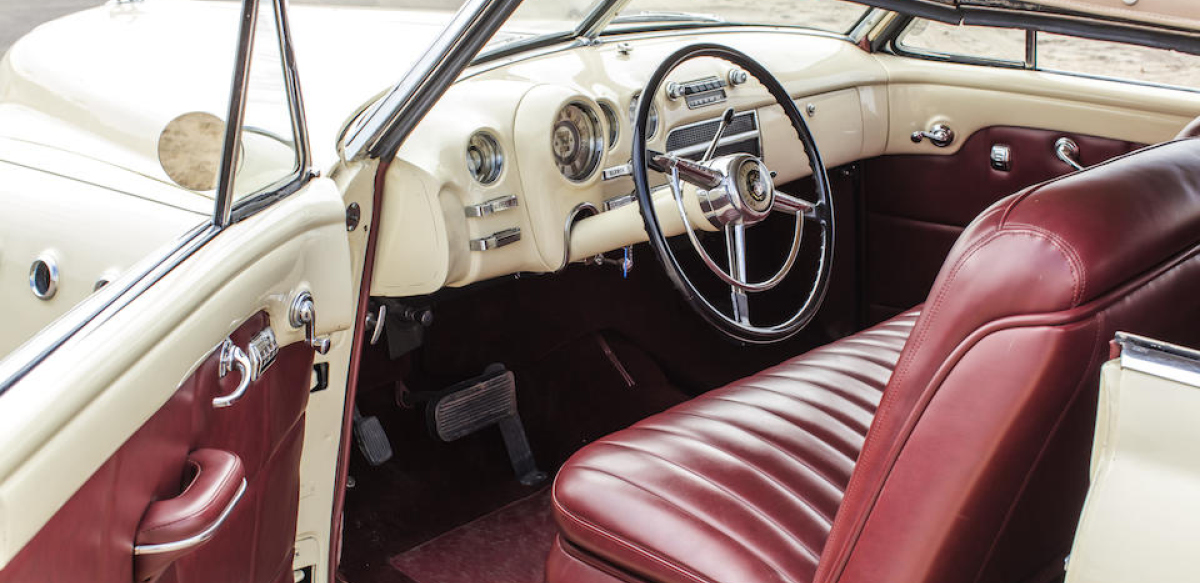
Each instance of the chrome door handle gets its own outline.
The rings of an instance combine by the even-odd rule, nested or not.
[[[237,369],[240,375],[239,383],[235,390],[226,396],[214,398],[213,403],[214,408],[222,408],[231,406],[244,396],[250,384],[258,380],[275,361],[278,351],[276,336],[271,328],[267,327],[254,336],[247,344],[247,349],[244,351],[227,338],[221,346],[218,373],[219,378],[224,378],[232,369]]]
[[[231,339],[226,339],[222,345],[219,358],[218,378],[223,378],[232,370],[236,368],[240,375],[240,380],[234,391],[224,396],[214,398],[212,402],[214,408],[223,408],[231,406],[243,397],[252,381],[252,367],[250,359],[243,350],[235,345]]]
[[[1056,157],[1076,171],[1084,170],[1085,167],[1078,161],[1080,150],[1078,144],[1073,140],[1067,137],[1061,137],[1054,143],[1054,150]]]
[[[934,125],[927,131],[916,131],[911,136],[911,140],[915,143],[919,143],[926,139],[935,146],[944,148],[952,144],[955,138],[955,132],[945,124],[939,123]]]

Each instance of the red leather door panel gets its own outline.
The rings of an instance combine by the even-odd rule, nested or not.
[[[280,349],[274,364],[249,389],[245,397],[229,408],[213,409],[212,398],[230,393],[238,381],[237,373],[218,378],[218,355],[214,351],[166,404],[117,451],[54,516],[0,574],[0,582],[62,582],[127,583],[135,580],[134,541],[150,504],[182,495],[188,485],[188,456],[199,449],[230,453],[240,461],[247,485],[244,494],[213,538],[166,568],[156,580],[165,583],[204,581],[271,583],[290,580],[299,490],[299,464],[313,355],[312,349],[301,342]],[[251,318],[230,337],[240,347],[270,323],[262,312]]]
[[[1072,171],[1052,153],[1057,138],[1067,136],[1079,144],[1081,164],[1090,166],[1143,147],[1135,143],[1046,130],[1011,127],[990,127],[974,133],[953,155],[919,155],[883,156],[864,163],[866,304],[868,323],[877,323],[924,301],[949,250],[965,226],[991,204],[1019,190]],[[992,146],[1000,144],[1009,146],[1012,157],[1010,172],[992,169],[990,158]]]

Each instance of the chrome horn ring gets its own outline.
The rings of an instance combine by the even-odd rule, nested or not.
[[[643,134],[652,100],[640,101],[633,128],[632,169],[640,211],[650,244],[672,283],[699,314],[730,338],[749,343],[780,342],[801,330],[814,318],[828,287],[833,255],[833,207],[827,173],[811,133],[801,113],[782,85],[763,66],[739,51],[719,45],[703,44],[683,48],[665,59],[648,82],[642,95],[655,95],[668,74],[684,62],[699,57],[714,57],[737,65],[759,81],[783,109],[804,148],[816,186],[817,202],[811,202],[775,191],[770,174],[760,160],[748,155],[735,155],[697,162],[647,150]],[[731,288],[732,316],[715,306],[689,279],[672,250],[658,220],[648,176],[650,168],[668,174],[676,209],[680,212],[687,237],[706,267]],[[781,284],[797,262],[807,220],[820,224],[820,253],[812,286],[794,314],[784,321],[770,326],[750,323],[748,293],[764,292]],[[782,267],[769,279],[751,283],[746,274],[745,229],[764,219],[771,212],[783,212],[797,217],[792,243]],[[730,268],[725,270],[705,251],[695,233],[682,186],[683,181],[697,186],[701,213],[712,226],[724,228]],[[733,117],[732,109],[724,114],[716,140]],[[709,147],[706,158],[716,149]]]

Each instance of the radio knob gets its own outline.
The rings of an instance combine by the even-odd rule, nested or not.
[[[728,74],[728,80],[730,84],[734,86],[743,84],[747,82],[749,77],[747,72],[741,69],[731,69]]]
[[[667,97],[673,100],[677,99],[685,94],[684,86],[675,82],[670,82],[666,88]]]

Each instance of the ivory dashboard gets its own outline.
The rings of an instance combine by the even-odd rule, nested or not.
[[[623,37],[597,45],[553,48],[470,69],[435,107],[407,141],[388,170],[372,295],[399,297],[431,293],[445,286],[459,286],[518,272],[549,273],[568,263],[645,240],[642,222],[634,201],[630,162],[633,116],[648,78],[673,51],[697,43],[719,43],[746,53],[777,77],[804,112],[828,167],[882,154],[887,140],[887,75],[875,58],[843,39],[779,28]],[[746,152],[762,157],[780,184],[809,175],[808,159],[781,109],[756,79],[727,62],[702,57],[675,68],[654,95],[646,139],[648,148],[694,158],[701,156],[715,135],[723,112],[732,106],[736,115],[719,142],[718,153]],[[651,183],[665,180],[651,171]],[[682,221],[667,230],[681,232]]]

